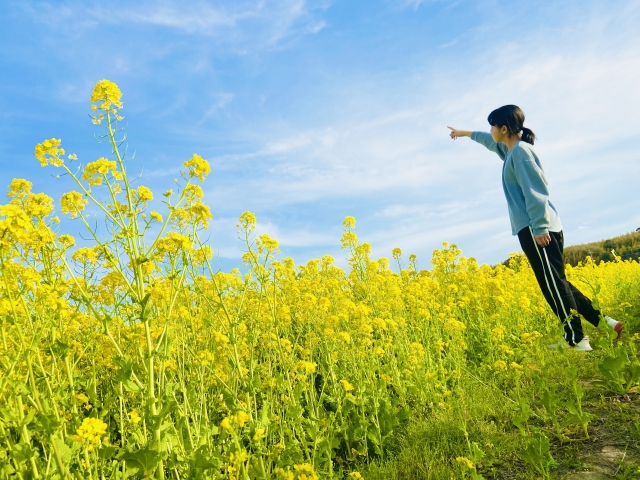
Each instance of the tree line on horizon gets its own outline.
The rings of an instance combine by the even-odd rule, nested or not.
[[[604,240],[565,247],[564,254],[565,262],[574,266],[585,260],[589,255],[595,263],[613,261],[617,255],[623,260],[636,260],[640,259],[640,228],[635,231]]]

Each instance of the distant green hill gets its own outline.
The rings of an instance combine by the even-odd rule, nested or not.
[[[614,259],[613,250],[615,254],[624,260],[631,259],[640,259],[640,228],[634,232],[629,233],[605,240],[583,244],[569,246],[565,247],[564,253],[565,261],[573,266],[575,266],[587,256],[591,256],[594,262],[606,261],[610,261]]]
[[[631,259],[640,260],[640,227],[638,230],[609,239],[583,244],[569,246],[565,246],[564,252],[565,262],[574,266],[580,262],[585,260],[587,256],[590,256],[596,264],[602,261],[612,261],[614,257],[612,250],[620,257],[624,260]],[[509,260],[502,262],[505,266],[509,264]]]

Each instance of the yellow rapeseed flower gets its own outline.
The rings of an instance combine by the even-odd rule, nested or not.
[[[208,162],[198,155],[194,154],[191,159],[182,164],[189,169],[189,175],[192,177],[198,177],[200,181],[204,181],[204,179],[210,172],[210,166]]]
[[[313,362],[305,361],[299,361],[297,365],[297,369],[301,370],[306,374],[312,373],[316,370],[317,366],[317,364]]]
[[[354,229],[356,224],[356,221],[354,217],[352,216],[347,216],[343,221],[343,226],[348,229]]]
[[[184,250],[189,251],[192,247],[192,242],[190,238],[185,235],[175,232],[169,232],[165,237],[159,240],[156,244],[156,249],[161,253],[175,253],[180,250]]]
[[[138,411],[136,410],[131,410],[133,411],[129,412],[129,418],[132,424],[137,425],[142,420],[140,415]]]
[[[514,351],[511,348],[504,344],[502,344],[498,346],[498,351],[505,354],[510,356],[514,355]]]
[[[58,168],[63,165],[65,161],[60,157],[65,154],[64,149],[60,148],[61,140],[59,139],[52,138],[42,142],[42,143],[36,145],[34,153],[37,159],[40,163],[42,167],[46,166],[50,163]]]
[[[348,381],[343,379],[344,380],[340,380],[340,382],[342,385],[345,391],[349,392],[350,391],[354,390],[354,386]]]
[[[348,332],[338,332],[336,335],[337,338],[348,344],[351,343],[351,338]]]
[[[96,185],[101,185],[103,182],[103,177],[112,172],[116,172],[116,162],[103,157],[86,165],[81,178],[86,181],[88,181],[91,186]]]
[[[236,418],[237,424],[241,427],[242,427],[248,422],[250,418],[248,414],[246,412],[242,411],[238,411],[236,414]]]
[[[196,225],[202,225],[206,230],[208,227],[208,223],[213,217],[208,206],[203,203],[199,201],[194,203],[189,207],[189,211],[193,218],[193,223]]]
[[[106,434],[107,424],[101,420],[96,418],[85,418],[80,426],[72,437],[73,440],[79,443],[93,445],[97,445],[101,444],[101,437]]]
[[[253,230],[257,221],[255,215],[251,212],[247,211],[242,214],[239,218],[240,226],[248,230]]]
[[[147,187],[145,186],[139,186],[137,189],[137,196],[139,201],[145,203],[149,201],[153,200],[153,194],[151,190]]]
[[[492,335],[495,340],[499,341],[503,339],[505,334],[505,328],[500,326],[501,327],[496,327],[491,330]]]
[[[445,331],[452,335],[463,331],[466,329],[466,325],[462,322],[452,318],[446,321],[443,327]]]
[[[89,403],[89,399],[87,395],[84,393],[78,393],[80,394],[76,394],[76,399],[81,403]]]
[[[294,465],[294,471],[296,472],[297,480],[319,480],[319,477],[315,471],[314,467],[308,463],[302,463],[304,464]]]
[[[230,417],[226,417],[221,421],[220,426],[221,428],[227,431],[230,431],[232,428],[232,423]]]
[[[97,108],[115,113],[115,109],[124,108],[121,100],[122,94],[119,88],[114,82],[107,80],[101,80],[95,85],[91,94],[90,99],[91,102],[98,103]]]
[[[471,470],[476,468],[475,467],[472,461],[465,457],[456,457],[456,462],[464,468]]]
[[[64,194],[61,198],[60,202],[61,212],[64,214],[70,214],[72,219],[78,217],[79,212],[83,211],[88,202],[83,196],[80,192],[75,191],[71,191]]]
[[[11,182],[9,186],[9,190],[6,195],[11,198],[21,199],[27,197],[31,192],[32,187],[32,183],[24,179],[14,178]]]
[[[495,369],[504,370],[507,368],[507,365],[505,361],[501,360],[497,360],[494,364]]]
[[[75,243],[75,238],[72,236],[67,234],[63,234],[58,237],[58,241],[65,247],[69,247],[74,245]]]

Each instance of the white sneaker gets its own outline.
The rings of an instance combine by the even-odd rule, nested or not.
[[[567,348],[577,351],[592,351],[593,349],[589,342],[588,336],[586,336],[579,342],[573,346],[566,345],[566,349]],[[557,349],[559,344],[552,344],[547,346],[548,349]]]
[[[570,347],[574,350],[579,351],[592,351],[593,349],[591,346],[589,342],[588,336],[585,336],[584,338],[573,347]]]

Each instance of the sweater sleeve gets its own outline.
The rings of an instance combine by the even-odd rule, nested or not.
[[[500,158],[504,161],[508,152],[508,149],[506,145],[502,143],[496,143],[493,139],[490,133],[475,131],[473,131],[471,135],[471,139],[479,143],[484,146],[491,151],[497,153]]]
[[[548,213],[549,193],[546,178],[543,171],[532,157],[525,150],[518,150],[513,157],[513,162],[516,179],[522,190],[531,227],[534,235],[540,235],[549,232],[550,218]]]

